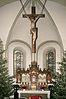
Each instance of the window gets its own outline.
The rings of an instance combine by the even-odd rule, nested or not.
[[[46,57],[47,59],[46,65],[47,63],[47,68],[48,68],[52,71],[56,70],[55,69],[55,62],[56,64],[55,60],[56,62],[56,57],[55,50],[51,50],[47,51]]]
[[[14,67],[13,65],[14,69],[13,67],[14,71],[13,70],[14,74],[16,73],[16,69],[21,68],[25,67],[24,66],[24,56],[22,51],[17,49],[13,51],[13,59],[14,65],[13,63]]]
[[[3,43],[1,39],[0,40],[0,61],[2,59],[3,55],[1,54],[3,50]]]

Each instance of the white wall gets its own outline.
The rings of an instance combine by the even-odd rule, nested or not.
[[[48,1],[46,5],[46,7],[54,21],[56,25],[61,36],[64,48],[65,51],[66,49],[66,43],[65,45],[66,41],[66,7],[61,5],[62,4],[57,4],[56,2],[52,2]]]
[[[18,2],[14,2],[10,4],[8,4],[2,7],[0,7],[0,37],[3,41],[3,42],[5,46],[6,42],[9,32],[14,21],[16,16],[19,11],[19,10],[21,7],[20,2],[16,1]]]

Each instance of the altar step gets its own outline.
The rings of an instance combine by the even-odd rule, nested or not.
[[[6,99],[14,99],[14,97],[11,98],[7,97],[3,98]],[[28,99],[25,97],[20,97],[22,98],[17,98],[20,99]]]

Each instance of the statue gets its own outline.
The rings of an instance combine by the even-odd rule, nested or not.
[[[31,22],[31,30],[30,31],[32,35],[32,53],[36,53],[36,43],[38,32],[37,33],[38,29],[36,26],[36,24],[39,18],[41,17],[45,17],[45,14],[36,14],[35,6],[32,6],[32,13],[30,14],[24,14],[23,16],[24,18],[28,18]]]
[[[36,53],[36,42],[38,34],[38,32],[37,34],[38,28],[33,28],[31,29],[32,39],[32,53]]]

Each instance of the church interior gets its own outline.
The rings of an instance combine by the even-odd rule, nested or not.
[[[20,86],[19,95],[21,98],[21,92],[23,95],[23,90],[25,94],[26,93],[29,93],[30,90],[32,95],[35,91],[35,93],[43,94],[43,93],[47,94],[47,99],[50,99],[50,95],[49,97],[50,92],[48,89],[48,85],[53,83],[52,74],[52,72],[60,72],[59,70],[60,66],[58,66],[58,62],[61,62],[62,60],[63,55],[64,51],[66,54],[66,0],[0,0],[0,50],[1,48],[5,49],[5,56],[7,60],[7,65],[6,65],[8,69],[9,75],[14,77],[14,81]],[[39,99],[44,99],[40,97]],[[36,97],[32,98],[35,99],[35,98]],[[40,91],[43,90],[42,92]],[[38,93],[37,91],[38,89]],[[27,95],[26,97],[28,97]],[[31,99],[30,97],[29,99]],[[38,99],[37,97],[36,99]],[[42,96],[43,98],[43,95]]]

